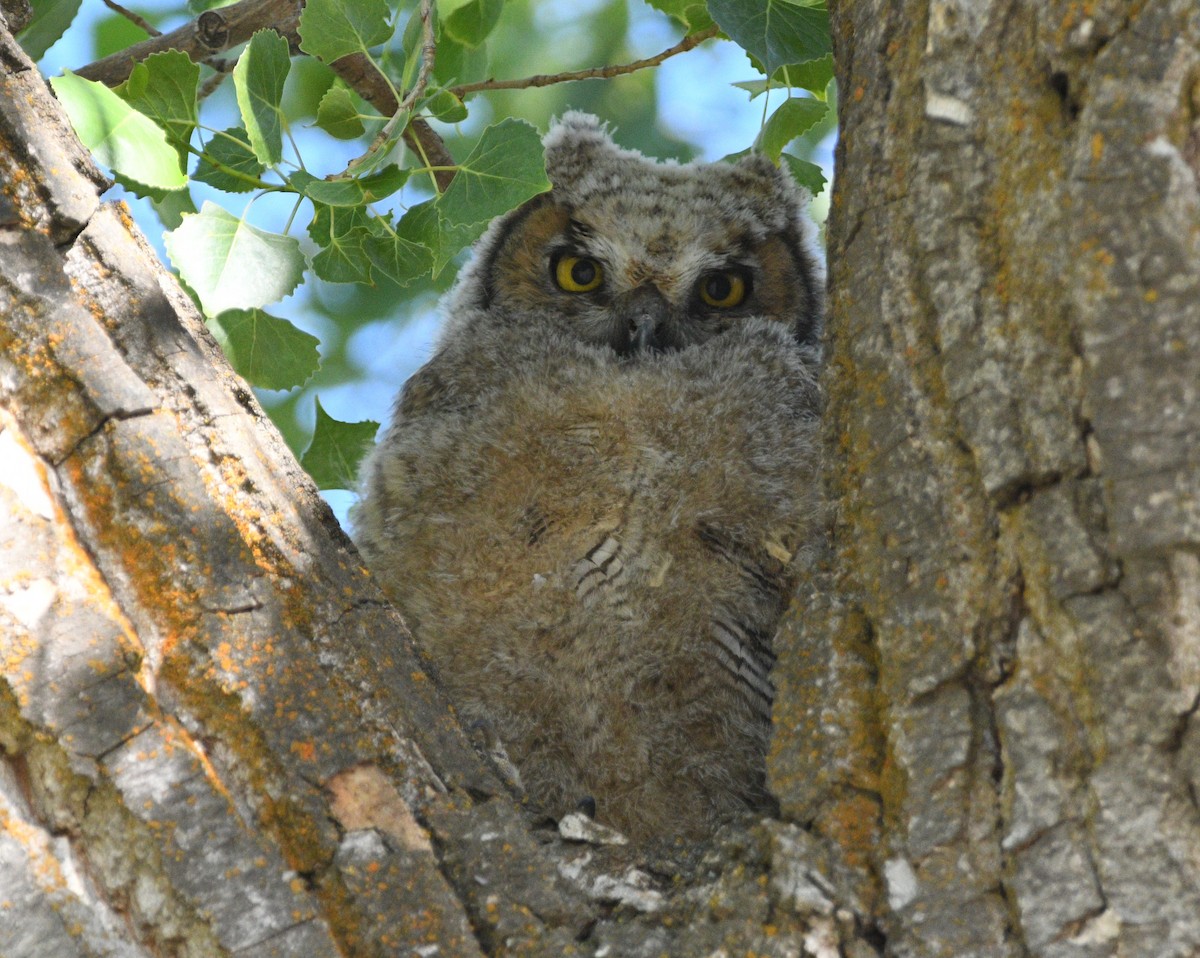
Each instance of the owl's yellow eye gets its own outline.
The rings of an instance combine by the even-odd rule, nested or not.
[[[557,284],[562,290],[573,293],[589,292],[599,287],[603,279],[603,269],[597,261],[588,257],[569,255],[561,255],[554,264],[554,277]]]
[[[702,301],[709,306],[720,309],[733,308],[744,301],[747,291],[746,280],[740,272],[732,270],[722,270],[705,275],[699,280],[698,289]]]

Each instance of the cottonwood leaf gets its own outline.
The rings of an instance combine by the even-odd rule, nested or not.
[[[356,103],[350,91],[345,87],[335,84],[329,88],[323,96],[318,106],[316,117],[316,126],[337,139],[355,139],[366,131]]]
[[[828,14],[825,0],[709,0],[708,9],[721,30],[760,61],[769,77],[781,66],[802,63],[832,54]]]
[[[803,97],[793,97],[783,102],[768,119],[758,138],[758,148],[774,161],[778,161],[784,147],[797,137],[806,132],[823,119],[828,112],[828,105],[821,101]]]
[[[209,138],[194,175],[194,179],[227,192],[236,193],[247,192],[258,188],[258,180],[265,168],[250,146],[247,130],[237,127],[215,134]]]
[[[206,315],[215,316],[229,309],[250,309],[264,306],[291,293],[301,281],[306,264],[298,242],[295,238],[258,229],[207,200],[198,214],[185,217],[182,225],[164,237],[167,252],[183,279],[199,298]]]
[[[322,490],[353,488],[360,463],[371,447],[380,424],[374,421],[346,422],[335,419],[325,412],[318,398],[316,402],[316,423],[312,440],[301,457],[301,464]]]
[[[427,247],[410,241],[392,232],[369,237],[364,244],[373,269],[390,279],[398,285],[404,286],[430,271],[433,259],[432,251]]]
[[[241,55],[233,71],[233,80],[240,113],[252,148],[259,161],[266,165],[277,164],[282,158],[282,133],[284,120],[281,103],[286,79],[290,68],[290,53],[287,40],[268,29],[257,31]]]
[[[455,256],[481,235],[487,225],[486,221],[473,224],[449,226],[440,220],[435,201],[429,200],[411,207],[404,215],[396,226],[396,232],[400,237],[430,250],[432,255],[432,274],[436,278]]]
[[[272,316],[260,309],[234,309],[224,311],[207,320],[207,324],[235,370],[252,385],[266,389],[289,389],[304,384],[320,366],[317,338],[299,329],[286,320]]]
[[[176,149],[182,166],[186,167],[188,151],[192,133],[198,122],[196,98],[201,68],[181,51],[171,50],[151,55],[142,62],[135,64],[128,79],[114,91],[131,106],[152,119],[166,132],[168,140]]]
[[[314,201],[331,206],[352,207],[372,203],[390,196],[402,187],[411,174],[411,170],[399,168],[396,164],[388,164],[379,171],[365,177],[326,180],[318,178],[304,171],[296,171],[288,177],[289,185]]]
[[[150,118],[136,110],[103,84],[87,80],[68,71],[50,80],[54,92],[66,110],[80,139],[95,155],[99,162],[132,181],[157,190],[177,190],[187,185],[187,178],[182,171],[177,151],[168,141],[165,131]]]
[[[790,154],[785,153],[781,155],[781,159],[788,168],[794,180],[801,186],[808,190],[811,196],[818,196],[824,189],[827,181],[822,168],[818,165],[806,160],[801,159]]]
[[[825,101],[829,84],[833,77],[833,62],[831,54],[802,64],[792,64],[781,68],[769,79],[737,82],[732,85],[748,92],[752,100],[768,90],[792,87],[807,90],[820,100]]]
[[[693,0],[647,0],[650,6],[677,19],[686,25],[690,34],[706,29],[712,25],[713,21],[704,3]]]
[[[373,47],[386,41],[391,37],[393,29],[389,21],[389,9],[386,0],[307,0],[299,21],[300,45],[302,50],[328,63],[352,53],[360,52],[367,53]]]
[[[503,0],[469,0],[471,1],[456,9],[441,22],[445,33],[466,46],[477,47],[484,41],[498,23],[503,7]]]
[[[31,59],[37,62],[58,41],[70,26],[80,8],[82,0],[32,0],[30,5],[33,15],[30,21],[18,37],[20,44]]]
[[[449,187],[436,201],[439,215],[448,226],[465,225],[488,221],[549,188],[540,136],[530,124],[514,119],[508,119],[487,128],[473,151],[460,165]]]
[[[361,207],[343,208],[316,203],[314,216],[308,228],[309,235],[322,249],[311,261],[316,276],[329,282],[372,284],[371,261],[367,254],[366,245],[379,227],[374,219]]]

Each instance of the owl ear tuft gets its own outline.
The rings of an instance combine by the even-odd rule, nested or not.
[[[555,187],[568,188],[581,180],[587,171],[628,154],[613,142],[605,124],[593,115],[578,111],[569,111],[551,123],[549,131],[543,139],[547,173]]]

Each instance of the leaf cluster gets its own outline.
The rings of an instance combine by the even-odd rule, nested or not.
[[[449,164],[426,153],[415,138],[404,148],[401,138],[420,117],[458,123],[469,115],[463,87],[487,89],[488,40],[505,14],[503,0],[465,0],[441,18],[430,0],[389,5],[388,0],[307,0],[299,17],[298,50],[331,67],[348,57],[363,57],[399,106],[391,117],[378,114],[359,90],[339,78],[330,83],[315,110],[316,127],[335,140],[370,140],[364,153],[341,170],[312,169],[313,157],[301,157],[291,134],[285,102],[293,45],[272,29],[259,30],[243,48],[230,72],[239,123],[219,130],[201,121],[201,104],[213,81],[201,84],[202,67],[178,49],[149,55],[114,89],[69,72],[50,80],[84,143],[125,187],[152,200],[167,226],[166,252],[237,371],[256,387],[281,391],[304,384],[320,366],[317,338],[267,311],[312,275],[331,283],[406,285],[441,274],[492,219],[548,188],[538,131],[520,119],[506,118],[485,128],[466,157]],[[818,167],[784,152],[784,146],[826,120],[832,65],[825,0],[650,0],[650,4],[682,23],[688,34],[718,31],[743,47],[760,78],[739,84],[753,98],[782,89],[786,97],[765,118],[754,148],[789,166],[798,180],[816,194],[825,184]],[[320,409],[317,431],[304,463],[324,486],[344,487],[376,424],[339,423]],[[218,202],[192,200],[195,183],[229,194],[282,195],[294,204],[287,226],[276,232],[259,228]],[[61,7],[78,7],[76,0],[54,0],[41,6],[23,39],[39,53],[70,20]],[[303,241],[289,231],[303,226]]]

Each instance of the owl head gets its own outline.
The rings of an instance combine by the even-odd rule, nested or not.
[[[474,258],[461,275],[447,312],[453,317],[484,311],[490,319],[551,329],[633,360],[703,342],[754,316],[779,323],[804,343],[814,343],[820,334],[823,274],[811,246],[812,227],[804,213],[807,196],[787,175],[762,156],[749,156],[735,163],[662,163],[616,145],[596,117],[570,111],[554,124],[544,140],[547,170],[553,188],[494,222],[476,246]]]

